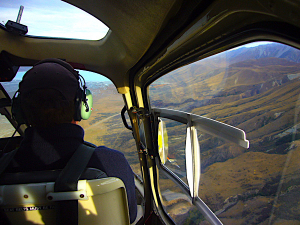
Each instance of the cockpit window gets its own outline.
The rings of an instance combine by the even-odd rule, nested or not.
[[[200,147],[201,169],[199,192],[199,196],[221,220],[225,224],[299,223],[299,204],[300,178],[299,174],[300,136],[299,130],[300,118],[300,50],[278,43],[252,43],[215,55],[180,68],[163,76],[150,85],[149,90],[151,108],[164,108],[181,111],[198,115],[224,123],[244,130],[250,143],[250,148],[244,148],[204,132],[205,127],[200,128],[197,133]],[[161,163],[162,168],[169,169],[185,183],[185,177],[177,171],[186,166],[183,160],[185,141],[184,134],[179,130],[179,126],[173,126],[174,121],[165,124],[168,132],[168,155],[165,164]],[[166,209],[175,220],[179,217],[183,221],[191,218],[188,214],[184,216],[179,213],[180,205],[176,206],[174,202],[180,202],[181,195],[172,195],[173,199],[169,198],[170,193],[176,192],[175,184],[160,175],[160,182],[162,201]],[[177,163],[174,167],[174,158]],[[197,223],[201,222],[200,218]]]
[[[5,25],[8,20],[16,21],[21,4],[24,8],[20,23],[28,27],[28,35],[44,37],[69,38],[75,39],[98,40],[104,37],[108,31],[108,27],[91,15],[74,6],[59,0],[51,1],[43,0],[15,1],[5,0],[0,2],[0,23]]]
[[[15,131],[16,130],[10,123],[5,116],[1,115],[0,116],[0,123],[1,127],[0,134],[0,138],[11,137]]]

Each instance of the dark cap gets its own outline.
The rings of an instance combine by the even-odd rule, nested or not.
[[[24,97],[30,92],[35,89],[54,89],[60,92],[68,101],[72,101],[75,99],[76,93],[79,87],[79,76],[77,72],[73,68],[70,64],[61,60],[57,59],[47,59],[39,62],[35,65],[28,71],[24,75],[22,80],[19,85],[19,91],[22,95]]]

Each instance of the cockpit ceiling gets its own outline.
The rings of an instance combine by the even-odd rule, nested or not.
[[[0,29],[0,51],[4,50],[19,58],[18,63],[22,65],[28,65],[42,59],[51,57],[64,59],[68,61],[82,65],[88,70],[99,73],[111,79],[119,90],[129,86],[129,77],[138,74],[142,83],[146,81],[148,77],[156,73],[167,65],[174,64],[195,51],[199,52],[212,51],[216,53],[224,50],[224,46],[229,47],[235,45],[226,43],[226,38],[232,37],[255,28],[257,32],[258,29],[286,33],[290,36],[296,36],[300,26],[297,15],[300,10],[299,1],[275,1],[271,4],[269,0],[247,1],[218,0],[214,1],[206,0],[199,1],[185,0],[159,0],[155,1],[143,0],[124,0],[120,1],[104,0],[87,1],[83,0],[67,0],[67,2],[84,10],[99,19],[111,29],[104,38],[98,41],[54,39],[37,38],[17,36]],[[259,39],[266,40],[271,37],[260,31],[254,34]]]

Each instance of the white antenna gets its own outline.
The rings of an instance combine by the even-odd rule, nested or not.
[[[24,7],[24,6],[21,5],[19,11],[18,16],[16,22],[19,23],[20,23],[23,11]]]

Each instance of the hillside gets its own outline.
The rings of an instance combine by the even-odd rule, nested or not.
[[[210,104],[209,100],[224,96],[239,97],[246,97],[263,92],[275,86],[277,86],[294,79],[300,76],[300,64],[289,61],[285,59],[273,58],[264,58],[262,59],[252,59],[238,63],[228,64],[213,64],[214,69],[207,65],[214,60],[203,60],[206,62],[196,63],[187,68],[181,68],[163,77],[150,86],[150,96],[152,104],[156,107],[166,107],[171,106],[184,111],[190,111],[185,109],[186,103],[190,107],[192,101],[195,109],[205,105]],[[192,69],[197,65],[198,69]],[[206,63],[206,66],[201,66]]]
[[[255,59],[268,58],[270,57],[286,59],[293,62],[299,63],[300,61],[300,54],[298,50],[290,47],[289,46],[278,43],[269,43],[271,44],[261,45],[250,48],[244,47],[233,50],[226,53],[227,56],[231,62],[235,62],[244,61],[250,59]]]
[[[299,209],[299,198],[297,194],[300,190],[299,164],[296,159],[300,157],[300,133],[298,129],[299,120],[300,72],[300,55],[298,50],[279,44],[269,44],[250,48],[241,48],[217,55],[178,69],[160,78],[150,86],[151,107],[169,108],[206,116],[242,129],[246,132],[250,145],[250,149],[244,149],[238,146],[203,133],[198,133],[201,155],[201,173],[200,196],[221,219],[226,224],[265,224],[271,219],[283,224],[293,223],[300,218]],[[185,125],[180,125],[170,121],[166,121],[168,131],[169,147],[169,158],[176,159],[177,167],[167,162],[167,166],[185,180],[185,131]],[[176,206],[172,204],[168,206],[176,216]],[[167,187],[167,180],[163,180],[160,185]]]

